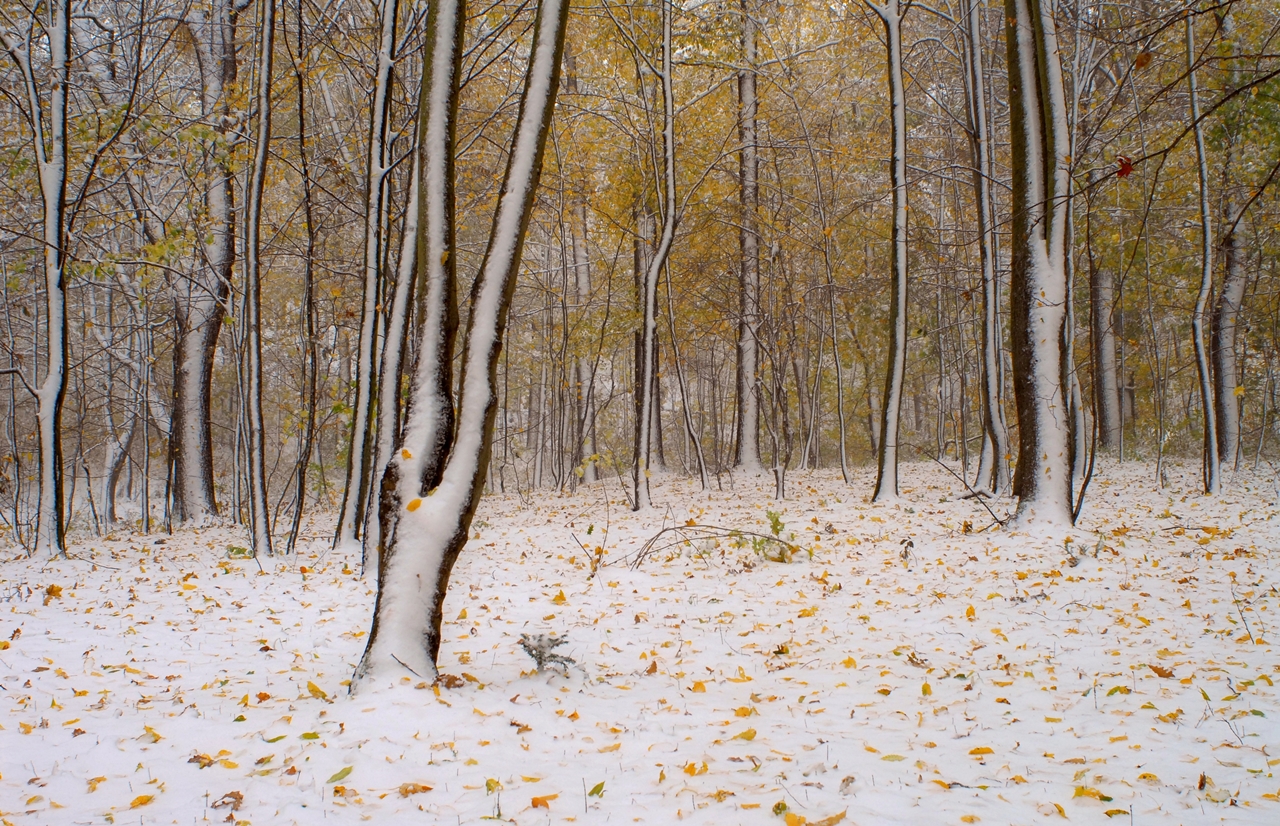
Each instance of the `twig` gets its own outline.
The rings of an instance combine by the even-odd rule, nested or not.
[[[1231,584],[1231,592],[1233,597],[1233,601],[1237,610],[1238,615],[1245,627],[1251,642],[1256,645],[1256,641],[1252,633],[1246,618],[1243,615],[1240,605],[1240,601],[1235,593],[1234,584]]]
[[[793,553],[801,552],[801,548],[776,536],[738,529],[733,529],[712,525],[692,524],[694,525],[676,525],[665,527],[645,542],[636,553],[630,564],[635,570],[646,557],[657,551],[696,539],[749,537],[780,544]],[[658,539],[669,533],[683,534],[680,538],[661,547],[657,547]]]
[[[963,484],[970,494],[970,498],[975,498],[1001,527],[1005,526],[1007,519],[1001,519],[987,504],[981,495],[970,486],[966,479],[936,457],[928,456],[934,461],[946,470]],[[924,455],[927,455],[923,449],[917,446],[917,451]]]

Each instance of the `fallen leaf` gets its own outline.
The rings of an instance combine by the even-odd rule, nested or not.
[[[130,804],[131,809],[145,806],[152,802],[155,796],[151,795],[139,795],[132,800]]]
[[[549,810],[550,809],[549,802],[558,798],[558,794],[550,794],[552,795],[540,796],[535,796],[531,798],[532,809],[543,808]]]
[[[315,698],[324,700],[328,697],[327,693],[313,682],[308,681],[306,685],[309,693]]]
[[[351,766],[345,766],[327,779],[326,784],[331,783],[336,783],[343,780],[351,774],[353,767]]]
[[[595,797],[602,798],[605,788],[605,782],[602,781],[592,787],[588,794],[589,797]]]

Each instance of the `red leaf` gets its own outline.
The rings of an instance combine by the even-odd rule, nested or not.
[[[1122,178],[1128,177],[1133,172],[1133,163],[1131,158],[1122,155],[1117,157],[1118,168],[1116,173],[1117,177]]]

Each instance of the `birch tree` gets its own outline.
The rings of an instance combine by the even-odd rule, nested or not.
[[[66,302],[67,241],[66,232],[66,200],[68,169],[68,104],[71,52],[71,21],[70,0],[52,0],[43,7],[47,18],[42,22],[43,38],[38,35],[34,11],[24,34],[0,29],[0,36],[22,79],[31,144],[36,158],[42,210],[43,282],[45,295],[44,340],[46,356],[44,374],[33,391],[38,404],[39,490],[35,550],[59,555],[65,552],[61,423],[66,384],[68,341]],[[31,48],[45,38],[49,63],[48,90],[41,90],[41,79],[32,61]]]
[[[441,637],[443,603],[453,565],[464,547],[486,476],[498,403],[497,372],[506,326],[558,88],[569,4],[562,0],[544,0],[538,6],[531,49],[511,148],[485,252],[470,294],[470,311],[462,356],[456,431],[445,455],[430,456],[440,470],[438,484],[428,487],[423,481],[424,464],[411,465],[424,417],[436,414],[438,362],[425,366],[427,382],[416,379],[397,471],[385,510],[396,519],[395,531],[383,530],[388,540],[378,563],[378,593],[368,645],[356,672],[355,686],[405,669],[424,678],[434,678]],[[428,42],[423,81],[427,101],[421,125],[424,179],[419,188],[424,200],[419,231],[420,263],[454,257],[432,255],[439,247],[452,242],[452,190],[453,182],[443,180],[450,161],[438,157],[431,163],[433,150],[451,141],[453,118],[440,115],[457,112],[458,65],[465,15],[461,3],[443,0],[431,6],[426,27]],[[448,332],[424,324],[420,354],[430,346],[427,337]]]
[[[1066,241],[1070,160],[1066,105],[1052,0],[1006,0],[1006,54],[1008,62],[1012,177],[1011,341],[1015,398],[1019,427],[1019,456],[1014,481],[1019,521],[1070,525],[1073,516],[1072,493],[1070,390],[1066,353],[1068,347]]]

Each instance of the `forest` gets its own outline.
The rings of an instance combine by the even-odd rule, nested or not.
[[[114,631],[93,636],[122,666],[91,663],[83,673],[156,688],[203,721],[286,701],[243,665],[245,640],[202,616],[261,626],[253,646],[317,706],[288,762],[250,772],[246,794],[202,787],[204,770],[247,757],[196,743],[193,729],[162,745],[152,691],[130,701],[151,759],[193,756],[169,803],[135,777],[114,809],[82,804],[55,816],[186,816],[306,823],[308,806],[353,819],[365,800],[345,779],[359,760],[313,778],[307,795],[276,796],[275,780],[299,788],[304,752],[341,703],[386,702],[360,725],[389,743],[398,735],[395,713],[434,723],[399,683],[426,690],[450,726],[469,722],[447,698],[503,682],[551,702],[582,682],[606,731],[676,708],[646,690],[621,703],[592,693],[630,670],[600,659],[655,621],[644,653],[650,682],[668,678],[695,720],[763,715],[764,681],[796,668],[834,694],[860,675],[878,703],[899,686],[862,659],[913,667],[913,702],[934,714],[981,699],[981,675],[1080,673],[1076,706],[1140,694],[1138,675],[1206,710],[1194,731],[1182,711],[1161,711],[1169,753],[1206,755],[1201,725],[1230,728],[1228,745],[1257,757],[1230,792],[1198,769],[1187,783],[1124,782],[1171,818],[1177,807],[1263,807],[1275,760],[1253,754],[1280,711],[1273,694],[1236,716],[1175,668],[1179,635],[1197,679],[1218,680],[1214,638],[1247,644],[1225,703],[1260,685],[1274,662],[1261,615],[1280,593],[1272,583],[1280,458],[1280,7],[1262,1],[908,0],[783,4],[769,0],[4,0],[0,2],[0,688],[13,703],[0,740],[19,746],[0,764],[0,815],[52,821],[55,802],[4,789],[80,744],[30,709],[57,707],[73,639],[109,611]],[[762,810],[730,787],[669,789],[668,773],[697,787],[705,760],[657,763],[658,787],[637,785],[638,750],[615,773],[632,785],[605,798],[606,780],[583,776],[582,818],[604,823],[608,800],[631,793],[636,814],[723,822],[722,804],[789,824],[911,821],[902,783],[987,791],[980,778],[925,780],[925,758],[896,781],[897,793],[854,774],[770,788]],[[500,802],[524,760],[539,775],[560,748],[524,736],[565,724],[568,706],[494,724],[504,770],[442,799],[439,778],[361,782],[444,822],[466,817],[552,818],[552,799],[572,796],[586,757],[560,763],[569,791],[522,795],[523,815]],[[686,605],[732,602],[695,622],[727,626],[797,590],[807,642],[782,623],[747,621],[740,636],[775,632],[754,672],[722,628],[659,632],[649,593],[691,590]],[[852,707],[806,778],[880,754]],[[811,750],[806,719],[732,736],[744,749]],[[1079,610],[1124,612],[1127,643],[1094,637]],[[173,666],[154,622],[182,629],[201,665]],[[984,803],[997,822],[1037,811],[1067,817],[1060,802]],[[1140,593],[1172,616],[1166,629],[1116,602]],[[1072,806],[1117,798],[1077,771]],[[1139,650],[1115,689],[1101,660]],[[1001,788],[1023,790],[1029,765],[995,771]],[[980,727],[1007,712],[987,702],[962,719]],[[445,673],[484,642],[493,662]],[[694,723],[656,724],[649,752]],[[723,709],[704,695],[713,680],[736,698]],[[1047,627],[1095,642],[1069,651]],[[534,604],[504,607],[517,580]]]

